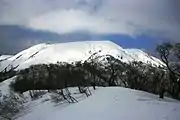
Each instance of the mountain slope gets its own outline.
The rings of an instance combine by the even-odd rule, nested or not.
[[[178,111],[180,111],[180,104],[172,101],[161,101],[157,99],[154,95],[147,93],[128,89],[122,88],[103,88],[98,91],[90,98],[83,101],[78,104],[73,105],[66,108],[58,111],[49,116],[46,120],[60,120],[58,119],[65,120],[73,120],[71,119],[78,120],[176,120],[180,119],[180,115],[179,115]]]
[[[1,62],[1,70],[12,67],[17,67],[17,69],[23,69],[28,67],[31,65],[43,63],[47,64],[50,63],[56,63],[57,61],[66,62],[73,62],[83,60],[81,61],[85,60],[92,54],[99,51],[98,55],[105,55],[109,54],[117,58],[122,58],[121,60],[125,62],[140,61],[144,62],[145,63],[150,63],[154,65],[163,65],[163,63],[158,59],[151,56],[140,50],[136,49],[124,49],[116,44],[110,41],[85,41],[81,42],[71,42],[67,43],[51,44],[46,44],[44,43],[33,46],[32,47],[21,52],[10,58],[5,61]]]
[[[97,90],[93,90],[93,88],[90,88],[91,92],[92,92],[92,96],[88,97],[88,98],[84,95],[78,93],[78,88],[74,87],[69,89],[72,96],[76,98],[79,102],[78,103],[70,104],[68,102],[56,103],[52,102],[50,93],[47,93],[38,99],[31,101],[32,100],[27,98],[30,98],[28,92],[24,93],[24,96],[27,97],[26,109],[22,111],[16,116],[15,115],[16,120],[180,120],[180,102],[171,98],[166,97],[163,99],[159,99],[159,97],[150,93],[119,87],[97,87]],[[9,85],[16,77],[9,79],[0,83],[0,89],[4,94],[8,94],[9,90]]]
[[[42,103],[43,99],[47,98],[47,95],[43,96],[44,97],[39,100],[35,101],[36,105],[32,108],[30,113],[26,114],[23,116],[18,118],[17,120],[179,120],[180,118],[180,106],[179,101],[174,100],[169,98],[165,98],[164,100],[159,99],[157,96],[152,94],[140,91],[134,90],[118,87],[107,87],[105,88],[98,88],[97,90],[93,91],[93,95],[85,99],[81,100],[77,103],[71,104],[64,103],[59,105],[55,107],[50,101],[43,102]],[[77,89],[74,89],[70,91],[74,94]],[[75,97],[79,100],[81,98],[77,97]],[[75,96],[75,94],[72,95]]]
[[[0,57],[0,61],[2,61],[6,60],[11,57],[13,56],[9,55],[1,55]]]

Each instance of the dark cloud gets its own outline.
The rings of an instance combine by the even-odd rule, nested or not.
[[[0,54],[14,54],[24,49],[36,44],[44,42],[47,43],[48,43],[67,42],[85,40],[91,40],[100,39],[103,37],[100,35],[93,35],[86,32],[79,31],[79,32],[70,33],[59,35],[60,34],[45,31],[41,31],[28,29],[20,26],[14,25],[0,25]]]
[[[105,39],[112,40],[121,45],[127,47],[132,47],[143,48],[148,50],[153,51],[157,43],[160,43],[166,41],[180,42],[180,0],[16,0],[0,0],[0,54],[14,54],[26,48],[38,43],[45,42],[64,42],[80,40],[98,40]],[[148,36],[153,36],[153,38],[147,40],[147,38],[138,38],[143,35]],[[130,37],[135,37],[135,40],[121,37],[124,35]],[[78,30],[80,30],[87,30],[84,32]],[[25,28],[21,26],[27,26]]]
[[[57,39],[59,36],[58,34],[46,32],[40,31],[35,31],[28,29],[26,29],[22,27],[14,25],[1,25],[0,28],[0,54],[12,54],[16,53],[21,50],[30,46],[34,44],[42,42],[46,42]]]
[[[117,34],[108,34],[104,35],[96,34],[90,34],[89,32],[81,31],[66,34],[58,35],[60,34],[44,31],[36,31],[19,26],[11,25],[1,25],[0,28],[0,54],[14,54],[33,45],[44,42],[47,43],[67,42],[76,41],[95,40],[110,40],[116,43],[125,48],[135,48],[144,49],[155,55],[155,49],[157,45],[165,41],[163,40],[165,39],[161,38],[153,37],[148,35],[138,36],[134,38],[127,35]]]

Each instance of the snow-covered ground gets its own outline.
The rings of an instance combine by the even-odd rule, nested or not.
[[[124,49],[118,45],[110,41],[104,40],[106,41],[91,41],[71,42],[67,43],[49,44],[44,43],[33,46],[27,49],[20,52],[6,60],[0,63],[1,65],[0,70],[2,70],[6,68],[17,67],[17,69],[23,69],[29,67],[30,65],[39,64],[57,63],[57,61],[62,62],[68,62],[83,61],[87,59],[94,53],[100,51],[102,51],[97,54],[100,55],[111,55],[117,58],[118,58],[124,62],[141,61],[144,63],[150,63],[154,65],[164,65],[160,60],[149,55],[141,50],[137,49]],[[91,52],[91,53],[88,52],[92,51]]]
[[[93,91],[93,95],[90,97],[82,100],[77,103],[71,104],[66,103],[55,107],[50,101],[43,102],[39,100],[35,102],[37,106],[33,107],[33,109],[27,114],[17,119],[18,120],[180,120],[180,102],[169,98],[165,98],[164,100],[159,99],[158,96],[148,93],[129,89],[118,87],[108,87],[106,88],[99,88],[95,91]],[[82,97],[77,98],[78,99]]]
[[[0,82],[0,91],[3,93],[1,94],[7,95],[5,94],[9,94],[10,88],[9,86],[12,81],[14,81],[16,76],[14,77],[13,77],[2,82]]]
[[[16,120],[180,120],[180,101],[175,100],[170,98],[159,99],[157,95],[154,95],[146,92],[140,91],[119,87],[99,87],[94,91],[91,87],[92,94],[93,95],[87,98],[84,94],[80,94],[77,88],[69,88],[72,95],[74,97],[80,102],[76,103],[72,103],[70,104],[66,101],[58,103],[52,102],[50,93],[46,93],[43,97],[32,101],[29,98],[27,103],[25,103],[26,109],[16,116]],[[14,80],[15,77],[0,83],[0,89],[4,94],[8,94],[10,82]],[[24,96],[28,98],[28,92],[26,92]]]
[[[7,59],[13,56],[11,55],[1,55],[0,57],[0,61],[6,60]]]

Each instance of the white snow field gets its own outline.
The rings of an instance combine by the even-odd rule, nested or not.
[[[7,59],[13,56],[11,55],[1,55],[0,57],[0,61],[6,60]]]
[[[33,46],[27,49],[22,51],[11,57],[6,60],[2,61],[0,64],[1,64],[0,71],[4,70],[6,68],[17,67],[17,69],[23,69],[35,64],[40,64],[44,63],[44,64],[62,62],[68,62],[83,61],[87,59],[94,53],[100,51],[102,51],[97,54],[100,55],[111,55],[117,58],[118,58],[124,62],[141,61],[144,63],[149,63],[156,66],[160,65],[164,65],[160,60],[156,58],[149,55],[141,50],[137,49],[124,49],[118,45],[110,41],[104,40],[106,41],[90,41],[72,42],[66,43],[48,44],[44,43]],[[91,53],[88,52],[92,51],[91,52]]]
[[[24,93],[24,94],[28,101],[25,105],[27,108],[17,115],[15,120],[180,120],[180,101],[175,100],[171,98],[159,99],[158,96],[150,93],[119,87],[97,87],[97,91],[90,88],[93,96],[87,97],[83,94],[79,94],[78,88],[69,88],[72,95],[74,97],[80,102],[76,103],[69,103],[66,101],[61,102],[57,104],[53,102],[50,98],[50,93],[47,93],[42,97],[36,100],[31,101],[28,97],[29,97],[28,92]],[[9,90],[9,86],[10,82],[14,80],[15,77],[12,78],[0,83],[0,89],[3,94],[8,94]]]
[[[162,100],[160,100],[155,96],[151,94],[143,92],[127,89],[114,87],[116,88],[101,88],[95,92],[93,96],[80,102],[76,104],[71,105],[63,109],[61,109],[55,112],[46,118],[45,120],[99,120],[180,120],[180,103],[170,99]]]
[[[90,97],[82,100],[77,103],[69,104],[68,103],[53,107],[52,103],[48,101],[41,103],[40,102],[36,103],[38,105],[33,108],[31,112],[17,119],[18,120],[180,120],[180,102],[177,101],[169,98],[165,98],[164,100],[159,99],[158,96],[149,93],[118,87],[108,87],[106,88],[99,88],[95,91],[93,91],[93,95]]]

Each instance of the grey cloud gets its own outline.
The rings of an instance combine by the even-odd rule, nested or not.
[[[126,33],[130,31],[135,31],[135,33],[148,35],[153,36],[165,41],[166,40],[180,42],[180,33],[179,35],[180,27],[180,0],[0,0],[0,54],[12,54],[16,53],[21,50],[35,44],[42,42],[61,42],[79,40],[93,40],[102,38],[102,36],[94,34],[88,33],[88,26],[86,32],[78,31],[73,31],[73,33],[68,33],[58,34],[55,29],[53,32],[42,31],[38,30],[35,31],[30,28],[24,28],[33,18],[37,18],[40,16],[44,16],[45,13],[51,14],[51,12],[60,11],[65,10],[63,11],[73,10],[76,14],[76,10],[80,10],[92,19],[90,22],[94,25],[93,23],[102,23],[95,21],[100,19],[104,21],[103,25],[107,25],[106,29],[107,28],[112,28],[109,31],[113,30],[121,35],[124,28]],[[98,24],[101,27],[93,27],[93,31],[95,29],[102,30],[99,28],[105,29],[105,27]],[[54,18],[53,16],[46,19],[49,21]],[[59,22],[61,22],[63,16],[60,16]],[[86,16],[83,20],[85,19],[85,23],[87,23]],[[129,28],[130,25],[133,26],[133,29]],[[69,25],[67,22],[67,25],[64,25],[65,27]],[[115,25],[115,30],[113,29]],[[77,19],[81,20],[82,18]]]
[[[36,31],[19,26],[15,25],[0,25],[0,54],[14,54],[24,49],[36,44],[45,42],[46,43],[52,43],[63,42],[67,42],[78,41],[99,39],[102,38],[101,35],[92,35],[87,32],[78,31],[78,32],[71,33],[60,35],[59,34],[45,31]]]
[[[165,37],[163,38],[173,39],[177,41],[180,37],[179,33],[180,29],[180,4],[179,0],[37,0],[17,0],[19,1],[11,0],[0,0],[0,24],[22,25],[25,26],[32,20],[30,19],[36,18],[40,16],[44,16],[44,14],[49,13],[56,11],[64,11],[73,10],[76,14],[76,10],[80,10],[82,11],[93,19],[92,24],[95,23],[99,20],[103,20],[107,23],[110,30],[115,29],[115,31],[120,33],[125,30],[121,29],[131,29],[128,31],[132,33],[132,30],[137,31],[141,34],[148,31],[153,31],[148,34],[153,34],[157,36]],[[138,27],[132,28],[127,24],[129,22]],[[53,23],[55,23],[51,19],[55,18],[53,16],[49,18],[44,17]],[[61,23],[61,19],[65,16],[60,16],[59,22]],[[79,18],[79,20],[85,19],[87,18]],[[70,24],[76,27],[76,24]],[[82,20],[85,24],[87,21]],[[89,29],[92,29],[91,25]],[[99,29],[98,27],[93,29]],[[68,12],[67,13],[66,17],[68,16]],[[61,24],[65,24],[64,22]],[[110,22],[112,25],[111,27]],[[67,25],[68,27],[68,22]],[[116,27],[113,26],[118,26]]]
[[[0,0],[0,24],[22,25],[26,25],[30,19],[35,18],[33,17],[39,16],[46,13],[51,12],[55,10],[81,9],[91,11],[97,10],[102,3],[102,0]]]

